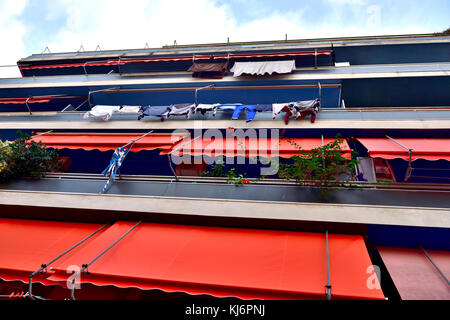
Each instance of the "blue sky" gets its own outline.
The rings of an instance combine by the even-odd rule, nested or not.
[[[143,48],[147,42],[150,47],[159,47],[166,44],[173,44],[175,39],[178,44],[220,42],[225,42],[228,36],[231,41],[244,41],[284,39],[285,34],[291,39],[326,37],[419,33],[438,32],[450,27],[450,0],[377,0],[318,0],[314,1],[292,0],[141,0],[0,0],[0,37],[8,49],[0,51],[0,64],[14,63],[22,57],[42,52],[47,45],[52,52],[77,51],[82,43],[85,50],[94,50],[98,44],[102,49]]]

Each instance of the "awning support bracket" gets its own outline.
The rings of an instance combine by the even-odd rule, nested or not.
[[[182,147],[196,140],[201,137],[203,136],[201,135],[200,135],[195,138],[191,140],[190,140],[183,144],[170,151],[168,154],[169,165],[171,170],[175,177],[176,181],[178,181],[178,177],[174,169],[173,169],[171,157],[172,153],[178,150]]]
[[[215,87],[215,84],[211,84],[203,87],[197,88],[195,90],[195,106],[199,105],[198,104],[198,91],[201,90],[209,88],[211,88]]]
[[[77,272],[75,277],[73,277],[71,291],[71,298],[76,301],[74,293],[75,287],[75,282],[83,272],[89,274],[88,268],[91,265],[99,258],[105,253],[108,251],[121,240],[128,234],[136,228],[142,221],[143,220],[141,220],[121,236],[117,239],[114,242],[101,252],[89,262],[86,264],[82,264],[82,268],[78,271]]]
[[[329,253],[329,244],[328,231],[327,229],[325,236],[326,234],[326,258],[327,276],[327,283],[325,286],[325,293],[328,300],[331,300],[332,295],[331,291],[332,287],[330,281],[330,272]]]
[[[25,103],[30,115],[32,115],[32,112],[29,106],[28,101],[33,97],[28,97],[26,101],[25,102]]]
[[[44,264],[42,264],[40,268],[29,275],[29,283],[28,294],[30,298],[34,300],[34,297],[32,293],[32,278],[39,273],[46,273],[47,271],[47,267],[60,258],[81,244],[90,238],[103,229],[108,225],[104,223],[104,225],[83,239],[62,253],[50,261]]]
[[[386,136],[386,137],[395,143],[399,145],[403,148],[406,149],[409,154],[408,167],[405,175],[404,182],[405,182],[411,177],[412,169],[413,171],[412,164],[412,153],[413,149],[407,147],[402,144],[394,139],[387,135]]]
[[[114,87],[112,88],[101,89],[99,90],[89,91],[88,95],[88,99],[87,100],[91,109],[92,109],[91,99],[89,98],[91,98],[91,94],[95,93],[102,92],[109,90],[119,89],[120,91],[120,87]]]
[[[449,286],[450,284],[450,283],[448,279],[442,271],[433,260],[429,255],[426,250],[425,250],[421,244],[422,243],[419,243],[419,247],[430,261],[440,274],[445,280]]]

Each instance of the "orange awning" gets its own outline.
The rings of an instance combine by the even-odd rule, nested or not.
[[[387,247],[379,247],[377,248],[402,299],[407,300],[450,300],[450,288],[448,283],[421,249],[410,249]],[[427,253],[443,273],[448,277],[450,276],[450,251],[426,250]]]
[[[106,134],[96,133],[47,133],[29,140],[36,142],[41,142],[49,148],[54,148],[61,149],[66,148],[71,149],[98,150],[103,151],[114,150],[142,136],[142,134],[118,134],[110,133]],[[163,134],[153,133],[155,134],[150,134],[135,142],[131,150],[133,152],[137,152],[143,150],[152,150],[156,149],[169,150],[176,143],[188,135],[177,134]]]
[[[221,139],[203,138],[198,139],[193,139],[189,142],[182,141],[178,144],[174,145],[172,149],[173,155],[180,156],[187,154],[195,156],[199,156],[203,155],[212,157],[224,155],[228,157],[234,157],[238,156],[251,157],[261,156],[262,157],[278,157],[289,158],[295,155],[299,155],[298,146],[304,151],[310,151],[314,148],[322,146],[322,140],[319,138],[287,138],[277,139],[249,138],[241,139],[225,138]],[[348,159],[351,158],[351,149],[344,139],[340,146],[342,151],[342,156]],[[335,140],[333,139],[324,139],[324,145]],[[170,151],[165,151],[161,153],[167,153]]]
[[[412,149],[411,160],[413,161],[418,159],[433,160],[437,160],[444,159],[450,161],[450,139],[446,138],[394,138],[397,143],[387,138],[358,138],[359,141],[367,148],[371,157],[376,158],[391,159],[400,158],[409,161],[409,153],[407,149]]]
[[[314,51],[286,52],[251,53],[237,54],[202,55],[192,56],[155,57],[147,58],[134,58],[112,59],[102,61],[98,61],[75,63],[66,63],[43,65],[36,65],[32,66],[26,65],[19,65],[20,70],[37,69],[59,68],[74,67],[106,66],[122,65],[132,63],[170,62],[177,61],[193,61],[217,59],[231,59],[254,58],[286,57],[318,56],[330,56],[333,51],[331,50],[316,50]]]
[[[191,294],[207,294],[219,297],[235,296],[244,299],[325,299],[325,287],[327,283],[326,244],[325,234],[298,232],[151,223],[141,223],[102,255],[97,256],[133,227],[137,223],[118,221],[88,240],[56,261],[45,275],[47,279],[38,281],[66,286],[68,267],[81,266],[97,258],[88,268],[89,273],[81,273],[81,283],[90,283],[98,286],[111,285],[124,288],[135,287],[145,290],[157,289],[169,292],[185,292]],[[0,219],[0,278],[11,280],[22,280],[12,271],[19,269],[32,272],[90,232],[99,226],[87,224],[46,222]],[[381,289],[368,289],[366,268],[372,265],[362,236],[329,234],[329,258],[332,299],[384,299]]]
[[[24,282],[28,282],[28,276],[45,264],[63,252],[101,227],[101,225],[84,223],[73,223],[50,221],[27,220],[15,219],[8,219],[0,218],[0,278],[7,281],[14,281],[19,280]],[[35,279],[40,278],[38,274]],[[41,281],[46,282],[42,278]]]
[[[84,96],[38,96],[40,97],[36,97],[14,98],[0,98],[0,104],[26,104],[26,103],[30,104],[37,103],[47,103],[55,99],[85,99],[88,97]]]

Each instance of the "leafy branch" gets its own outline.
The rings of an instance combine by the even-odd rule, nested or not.
[[[299,155],[292,156],[293,163],[286,164],[281,162],[278,176],[287,180],[295,179],[297,183],[304,185],[314,185],[318,187],[327,187],[348,184],[348,181],[343,181],[338,179],[339,176],[344,175],[348,176],[348,180],[352,181],[356,180],[354,166],[360,161],[355,159],[347,159],[342,156],[341,146],[343,139],[337,136],[335,140],[324,145],[313,149],[309,151],[302,150],[301,147],[291,140],[287,140],[298,149]]]
[[[41,142],[37,143],[33,141],[29,141],[30,136],[27,134],[23,134],[19,131],[17,132],[22,136],[11,143],[11,141],[1,142],[0,148],[0,182],[6,182],[16,178],[28,177],[36,179],[41,178],[46,172],[59,170],[61,166],[57,160],[58,154],[57,150],[47,150]]]

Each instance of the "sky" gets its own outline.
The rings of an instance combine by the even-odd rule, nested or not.
[[[82,45],[85,51],[95,50],[99,46],[101,50],[143,48],[147,45],[152,48],[165,45],[203,43],[236,41],[278,40],[287,38],[292,39],[420,33],[440,32],[450,27],[450,0],[318,0],[312,1],[298,0],[98,0],[0,0],[0,38],[2,49],[0,53],[0,65],[15,64],[20,58],[43,52],[47,46],[51,52],[67,52],[78,51]]]

